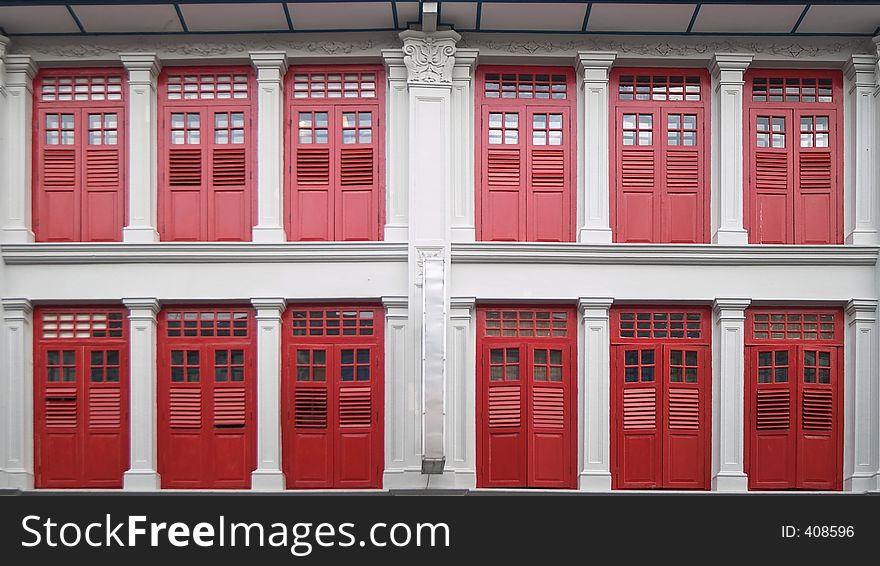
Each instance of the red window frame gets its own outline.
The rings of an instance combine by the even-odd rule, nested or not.
[[[749,490],[807,489],[842,490],[844,394],[844,309],[827,307],[803,308],[779,307],[751,307],[745,311],[745,347],[744,468],[749,477]],[[760,463],[757,458],[771,453],[778,458],[774,461]],[[827,383],[818,375],[827,368]],[[777,379],[776,368],[783,369],[784,376]],[[812,369],[815,380],[808,381],[807,372]],[[761,369],[772,370],[767,381],[768,373],[761,374]],[[773,320],[774,315],[784,317],[785,321]],[[762,361],[761,353],[771,355]],[[777,360],[777,352],[785,355]]]
[[[749,243],[790,244],[843,244],[844,146],[843,78],[840,70],[788,70],[751,68],[745,72],[743,133],[744,139],[744,225],[749,234]],[[827,151],[815,147],[800,147],[801,118],[829,116]],[[784,148],[764,147],[758,148],[758,116],[785,118]],[[820,101],[823,94],[818,91],[823,80],[829,82],[831,101]],[[775,88],[782,89],[777,96],[770,90],[770,79],[782,80],[784,84]],[[758,91],[766,100],[755,100],[756,79],[767,81]],[[766,212],[758,207],[763,201],[775,202],[775,206]],[[799,100],[770,100],[771,95]],[[788,81],[798,81],[798,86],[792,85],[790,94]],[[797,181],[805,168],[803,184]],[[823,233],[815,232],[820,226]]]
[[[122,241],[122,228],[128,220],[127,199],[128,154],[127,119],[127,78],[123,69],[115,68],[77,68],[73,69],[44,69],[39,71],[34,79],[33,158],[33,193],[32,210],[34,235],[37,242],[77,242]],[[72,116],[73,144],[64,144],[59,131],[58,143],[49,143],[47,139],[47,118],[50,114]],[[115,143],[109,145],[103,135],[100,144],[90,144],[90,118],[91,114],[101,114],[102,129],[105,114],[116,114],[115,128],[106,128],[115,132]],[[86,81],[79,85],[71,84],[69,93],[61,94],[60,80],[69,78],[71,82]],[[111,77],[119,82],[113,83],[114,99],[107,99],[111,88],[106,80]],[[60,96],[70,96],[71,100],[58,100]],[[44,96],[56,100],[43,100]]]
[[[129,468],[129,333],[126,309],[119,307],[83,305],[59,307],[46,305],[34,308],[34,479],[36,488],[122,488],[123,473]],[[69,380],[65,370],[71,370],[73,379]]]
[[[163,308],[158,315],[157,391],[158,395],[158,470],[163,488],[248,489],[251,484],[251,474],[257,467],[256,444],[256,383],[257,329],[254,309],[247,305],[176,305]],[[187,313],[195,313],[195,328],[185,328]],[[230,313],[228,335],[220,319],[220,313]],[[232,366],[242,368],[242,380],[233,379]],[[233,359],[231,350],[242,350],[242,364]],[[245,313],[244,324],[237,326],[234,313]],[[189,371],[198,368],[198,380],[192,380]],[[187,335],[191,329],[198,334],[203,332],[207,335]],[[227,351],[225,361],[217,354]],[[178,371],[180,379],[174,379]]]
[[[707,70],[695,68],[612,68],[610,75],[610,156],[613,161],[610,170],[610,216],[614,242],[643,243],[708,243],[710,230],[711,156],[711,80]],[[636,128],[624,128],[624,114],[635,114],[637,123],[640,115],[651,116],[652,139],[650,144],[641,144]],[[668,134],[677,131],[695,132],[695,143],[692,147],[684,141],[683,134],[678,145],[669,144]],[[621,100],[622,77],[633,76],[633,99]],[[682,77],[681,100],[668,100],[677,92],[672,92],[672,77]],[[687,87],[699,84],[699,100],[688,100]],[[684,115],[696,115],[696,128],[684,128]],[[636,132],[633,145],[624,145],[624,130]],[[669,116],[679,115],[680,130],[671,130]],[[698,77],[698,82],[688,82],[689,77]],[[648,96],[647,100],[637,100],[638,95]],[[638,81],[642,77],[650,77],[649,82]],[[678,154],[672,163],[668,157],[673,154]],[[655,81],[664,76],[668,82]],[[695,156],[686,155],[695,152]]]
[[[285,227],[290,241],[379,241],[384,240],[385,206],[385,72],[381,65],[301,65],[291,69],[284,80],[285,144]],[[327,113],[328,123],[323,129],[314,122],[302,130],[310,129],[313,135],[309,143],[300,143],[299,112]],[[343,114],[369,112],[371,116],[370,143],[363,142],[357,125],[346,127]],[[312,82],[312,75],[359,75],[353,82],[340,81],[339,97],[327,97],[330,81]],[[353,130],[357,143],[344,143],[342,130]],[[361,78],[364,73],[374,75],[374,89],[364,89],[363,84],[370,82]],[[319,142],[313,130],[327,129],[327,143]],[[301,96],[314,91],[320,92],[321,97]],[[303,91],[301,84],[308,84],[309,89]],[[351,91],[342,88],[357,84]],[[309,75],[306,83],[299,79]],[[368,98],[361,93],[373,93]],[[365,183],[367,174],[371,180]]]
[[[710,489],[712,396],[712,317],[710,307],[677,306],[616,305],[610,312],[612,433],[611,440],[612,488],[620,489],[669,488],[670,489]],[[652,368],[647,376],[642,374],[642,367]],[[629,379],[632,368],[634,379]]]
[[[577,437],[577,346],[578,324],[575,308],[570,305],[487,305],[477,306],[477,360],[476,374],[477,438],[477,487],[535,487],[572,489],[576,487]],[[509,379],[506,371],[502,380],[492,379],[492,369],[517,367],[515,379]],[[545,313],[549,326],[538,335],[538,316]],[[492,349],[505,351],[503,363],[495,363],[492,358]],[[561,368],[561,381],[552,380],[550,368]],[[554,362],[550,350],[561,351],[561,363]],[[543,368],[548,379],[538,377],[536,368]],[[512,362],[507,354],[511,349],[519,352]],[[494,312],[500,312],[501,319],[488,318]],[[562,313],[564,318],[554,318],[553,313]],[[540,358],[536,353],[540,351],[546,351]]]
[[[476,240],[481,241],[575,241],[576,221],[577,126],[577,92],[574,69],[567,67],[533,66],[479,66],[476,71],[477,109],[475,120],[475,196]],[[490,114],[517,114],[517,142],[508,144],[505,136],[498,145],[489,143],[490,130],[501,131],[503,137],[506,127],[490,127]],[[503,75],[516,75],[515,87],[533,93],[531,97],[505,97]],[[548,98],[536,98],[538,87],[537,75],[548,75],[550,81],[539,84],[548,88]],[[493,82],[487,81],[487,76],[501,75],[497,98],[487,94]],[[565,99],[552,98],[553,88],[565,84]],[[561,132],[561,145],[552,144],[549,134],[550,129]],[[546,132],[546,145],[534,144],[535,132]],[[561,128],[548,126],[552,117],[561,114]],[[543,128],[536,126],[536,116],[546,115]],[[499,201],[499,209],[496,214],[491,200]],[[524,76],[533,76],[533,81],[521,81]],[[555,76],[564,77],[564,81],[554,81]]]
[[[384,308],[374,304],[323,303],[319,304],[289,304],[282,318],[282,424],[283,466],[288,489],[350,489],[381,488],[384,465],[384,395],[385,377],[384,348]],[[359,350],[370,352],[368,360],[358,359]],[[360,371],[365,368],[370,377],[365,381]],[[343,350],[352,350],[350,361]],[[323,370],[321,376],[315,375],[315,368]],[[345,316],[346,312],[358,313],[352,317]],[[298,357],[308,352],[308,360]]]
[[[164,241],[251,241],[253,228],[257,221],[257,139],[257,88],[253,68],[246,66],[188,67],[166,67],[160,74],[158,83],[159,133],[159,164],[158,219],[160,239]],[[202,77],[230,76],[230,90],[246,83],[247,98],[201,98]],[[196,98],[185,98],[185,86],[181,86],[179,99],[170,99],[169,77],[198,76],[196,91],[186,91],[199,94]],[[244,115],[242,128],[216,124],[217,114]],[[219,143],[214,133],[233,130],[242,131],[244,143],[237,143],[231,138]],[[172,123],[172,114],[183,114],[185,122],[189,115],[199,115],[198,128]],[[171,144],[172,131],[182,131],[184,144]],[[190,143],[186,133],[197,129],[199,133],[198,143]],[[216,89],[208,92],[219,93],[219,79],[213,83]],[[246,82],[236,82],[235,76],[246,76]]]

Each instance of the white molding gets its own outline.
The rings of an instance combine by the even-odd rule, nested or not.
[[[605,297],[582,297],[577,300],[581,321],[579,328],[580,340],[578,356],[579,363],[578,374],[578,418],[580,437],[579,444],[579,489],[583,491],[610,491],[612,484],[611,466],[610,417],[611,404],[610,393],[611,376],[610,371],[610,309],[614,299]]]
[[[845,309],[847,322],[844,349],[845,364],[843,389],[844,393],[843,414],[844,418],[843,477],[843,487],[844,491],[861,492],[876,489],[876,477],[880,469],[880,416],[880,385],[878,381],[877,322],[878,300],[858,298],[850,300]]]
[[[386,156],[386,213],[385,240],[404,242],[408,239],[409,212],[408,207],[409,200],[408,189],[408,165],[407,160],[409,128],[409,95],[407,83],[407,71],[404,62],[404,55],[402,49],[388,49],[381,52],[388,79],[388,91],[386,97],[386,126],[385,130]]]
[[[875,196],[877,127],[876,98],[877,80],[876,71],[878,56],[855,54],[849,59],[843,71],[849,84],[847,105],[843,121],[845,157],[844,182],[844,200],[845,242],[855,244],[878,244],[877,220],[879,200]]]
[[[0,465],[5,474],[7,487],[18,489],[31,489],[34,484],[34,444],[33,439],[34,425],[33,402],[33,333],[32,329],[33,307],[29,300],[22,298],[3,298],[2,303],[3,310],[2,329],[2,344],[0,348],[0,394],[3,398],[4,413],[0,415],[4,420],[0,425],[0,443],[4,444],[2,452],[4,459]]]
[[[522,264],[620,264],[687,265],[876,265],[880,250],[878,246],[832,245],[827,246],[767,245],[724,246],[711,244],[599,244],[489,243],[455,243],[451,244],[451,255],[453,263]]]
[[[474,147],[476,131],[475,122],[475,105],[474,74],[478,57],[478,49],[456,49],[452,80],[451,113],[452,126],[451,153],[454,165],[451,176],[450,213],[451,241],[472,242],[476,240],[475,219],[475,194]]]
[[[257,400],[257,469],[252,472],[251,485],[253,491],[283,491],[287,485],[282,469],[281,408],[281,375],[283,363],[282,336],[283,329],[282,315],[286,307],[286,301],[282,298],[252,298],[251,303],[256,310],[257,356],[256,366]]]
[[[3,124],[5,142],[0,148],[2,155],[0,173],[0,213],[0,242],[26,243],[35,241],[32,226],[32,150],[33,80],[39,68],[29,55],[5,53],[5,87]]]
[[[9,244],[0,246],[4,261],[9,265],[62,264],[179,263],[260,263],[293,262],[306,263],[329,262],[405,262],[407,258],[407,244],[380,242],[339,242],[266,244],[248,243],[169,243],[148,244],[102,243],[60,243]]]

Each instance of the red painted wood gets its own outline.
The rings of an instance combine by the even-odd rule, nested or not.
[[[843,429],[843,312],[839,309],[750,308],[746,312],[746,355],[745,468],[749,477],[749,488],[754,490],[773,489],[807,489],[842,490]]]
[[[576,213],[573,194],[574,190],[576,161],[574,155],[576,129],[573,123],[576,105],[574,73],[571,69],[560,67],[522,67],[480,66],[477,71],[477,96],[478,103],[476,155],[477,171],[476,232],[478,241],[573,241]]]
[[[158,433],[159,472],[163,488],[245,489],[250,488],[251,474],[256,467],[256,328],[253,309],[246,306],[226,306],[219,308],[199,306],[166,308],[158,316]]]
[[[380,488],[382,484],[384,399],[383,312],[379,307],[355,305],[291,305],[283,316],[282,428],[283,462],[288,489],[316,488]]]
[[[127,141],[124,73],[116,69],[48,69],[40,71],[34,81],[33,166],[33,225],[36,241],[63,242],[121,241],[126,214]]]
[[[35,369],[34,378],[34,421],[35,487],[40,488],[121,488],[123,472],[129,467],[129,430],[128,329],[124,309],[88,306],[59,308],[46,306],[35,309],[34,316]]]
[[[290,240],[337,241],[382,240],[384,227],[384,181],[385,177],[384,140],[385,123],[384,72],[380,66],[332,65],[328,66],[301,66],[290,72],[285,83],[287,129],[286,136],[285,168],[286,172],[285,225]]]
[[[256,84],[250,67],[179,67],[164,69],[159,79],[160,150],[159,185],[159,225],[160,239],[168,241],[250,241],[252,227],[256,221]]]
[[[477,448],[478,462],[477,487],[526,487],[575,488],[576,432],[576,321],[573,309],[566,306],[533,308],[485,306],[478,308],[478,385],[477,390],[478,422]]]
[[[710,82],[708,72],[701,69],[646,69],[614,68],[610,76],[611,108],[610,155],[612,159],[610,213],[615,242],[644,243],[705,243],[709,241],[709,226],[710,124]]]
[[[610,316],[612,353],[611,364],[612,421],[614,429],[612,436],[612,484],[615,489],[667,488],[672,489],[709,489],[711,425],[711,318],[709,309],[700,307],[680,307],[656,308],[623,306],[613,308]]]
[[[843,111],[842,75],[840,71],[758,69],[747,71],[745,77],[745,161],[744,222],[749,232],[749,243],[812,244],[843,243],[842,208],[843,186],[842,124],[839,119]]]

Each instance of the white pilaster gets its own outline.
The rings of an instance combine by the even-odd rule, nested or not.
[[[744,471],[744,358],[745,310],[750,303],[750,299],[734,298],[720,298],[715,301],[713,310],[714,320],[712,353],[712,490],[732,492],[748,491],[748,478]]]
[[[452,80],[451,103],[452,123],[451,155],[454,165],[451,182],[451,238],[453,242],[474,242],[476,237],[474,209],[475,203],[474,153],[475,111],[474,103],[475,93],[473,88],[474,74],[478,53],[478,49],[456,49]]]
[[[38,68],[30,55],[19,55],[5,54],[5,139],[6,143],[0,149],[5,155],[0,172],[0,180],[5,186],[0,187],[0,194],[3,200],[0,209],[2,227],[2,241],[8,243],[26,243],[35,241],[32,226],[32,130],[33,108],[33,81]]]
[[[158,161],[157,136],[158,126],[157,97],[157,78],[162,66],[154,53],[122,53],[119,57],[128,73],[128,154],[129,158],[128,225],[123,228],[123,241],[129,243],[150,243],[159,241],[157,217],[158,201],[158,179],[157,175]]]
[[[250,301],[256,309],[257,336],[257,468],[252,474],[252,491],[283,491],[286,485],[281,466],[282,447],[281,442],[281,318],[286,306],[286,301],[282,298],[255,298]]]
[[[404,62],[404,52],[399,49],[382,50],[383,58],[388,78],[388,87],[386,110],[386,146],[387,150],[386,169],[386,224],[384,228],[384,241],[403,242],[408,241],[408,228],[409,224],[408,211],[408,164],[407,160],[409,129],[408,118],[409,114],[408,103],[407,71]]]
[[[6,487],[17,489],[30,489],[34,487],[33,424],[33,356],[32,305],[27,299],[10,298],[2,300],[3,312],[3,341],[0,353],[0,397],[4,398],[3,405],[6,411],[0,412],[4,419],[0,426],[0,441],[3,445],[4,460],[0,465],[4,472]]]
[[[878,466],[880,466],[880,436],[878,408],[880,404],[880,383],[878,377],[876,320],[878,301],[874,299],[852,299],[846,307],[847,325],[844,352],[846,358],[844,376],[844,450],[843,487],[845,491],[859,492],[877,489]]]
[[[408,476],[414,475],[419,478],[419,455],[420,449],[421,413],[417,409],[421,397],[419,380],[414,377],[417,373],[417,342],[412,333],[407,297],[390,296],[381,298],[385,310],[385,469],[383,484],[384,488],[412,487],[418,483],[408,481]]]
[[[845,122],[846,147],[845,196],[845,241],[849,244],[874,244],[878,243],[877,230],[877,212],[878,200],[875,196],[876,163],[875,146],[878,127],[875,110],[877,88],[875,71],[877,63],[877,57],[873,55],[853,54],[844,69],[849,88],[849,107]]]
[[[579,51],[578,56],[578,68],[583,76],[584,104],[583,150],[584,166],[584,177],[583,192],[578,195],[580,225],[578,241],[582,243],[612,243],[612,232],[610,228],[609,143],[609,71],[617,56],[617,52]]]
[[[129,310],[130,332],[130,468],[124,473],[123,486],[124,490],[139,491],[159,490],[160,486],[160,478],[157,472],[157,366],[156,362],[157,346],[157,323],[156,316],[160,309],[159,302],[154,298],[133,298],[122,300]]]
[[[257,72],[258,102],[257,132],[258,176],[258,222],[252,231],[252,240],[257,243],[274,243],[287,241],[283,220],[283,183],[284,149],[283,137],[284,115],[283,109],[284,95],[283,81],[288,68],[286,52],[259,51],[249,53],[252,63]]]
[[[580,403],[579,418],[581,434],[579,489],[585,491],[610,491],[612,484],[610,461],[610,342],[609,314],[613,299],[607,298],[580,298],[578,303],[583,325],[582,345],[584,349],[578,358],[582,360],[583,378],[578,388],[580,392]]]
[[[738,245],[748,243],[748,235],[743,223],[743,193],[744,189],[743,174],[743,106],[744,74],[753,58],[753,54],[737,53],[716,53],[711,64],[714,87],[712,106],[713,114],[711,123],[713,175],[711,202],[712,243]]]

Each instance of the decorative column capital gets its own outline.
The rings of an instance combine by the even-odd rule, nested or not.
[[[31,315],[33,311],[33,306],[30,300],[23,298],[4,298],[2,301],[2,305],[4,313],[4,318],[8,320],[21,319]]]
[[[280,316],[286,308],[287,304],[286,300],[283,298],[252,298],[251,303],[257,311],[257,318],[268,316],[275,317]],[[273,312],[260,314],[260,311],[275,311]]]
[[[257,81],[266,80],[275,81],[283,79],[288,69],[287,53],[280,51],[254,51],[249,53],[251,62],[257,73]]]
[[[129,74],[129,84],[151,84],[155,82],[162,68],[161,62],[155,53],[120,53],[118,57]]]
[[[874,299],[852,299],[846,304],[845,312],[851,323],[858,322],[868,322],[872,323],[876,322],[876,315],[878,307],[878,301]]]
[[[22,54],[6,54],[3,58],[5,61],[6,73],[6,82],[7,86],[27,87],[30,88],[39,68],[36,63],[30,55]]]
[[[0,93],[4,92],[5,88],[5,57],[8,46],[10,44],[10,40],[7,37],[0,35]]]
[[[130,310],[129,320],[155,319],[161,308],[159,302],[156,298],[125,298],[121,301]]]
[[[452,84],[453,69],[455,65],[456,44],[462,37],[454,31],[444,31],[428,33],[411,30],[406,30],[399,35],[403,45],[403,60],[408,72],[407,81],[411,84],[419,84],[433,86],[444,86]]]
[[[872,87],[876,86],[876,74],[878,62],[878,57],[875,55],[857,54],[853,54],[844,66],[844,74],[847,79],[853,82],[855,87]]]
[[[607,319],[609,310],[613,303],[613,298],[600,298],[590,297],[588,298],[582,297],[578,299],[578,308],[583,319]]]
[[[717,298],[713,305],[713,311],[718,318],[722,320],[744,320],[745,314],[745,309],[751,304],[751,299],[741,298]]]
[[[450,297],[450,309],[455,309],[462,310],[471,311],[475,308],[476,298],[474,297]]]
[[[709,66],[710,71],[713,76],[718,78],[720,83],[725,84],[732,83],[739,84],[743,84],[743,75],[753,60],[755,54],[747,53],[716,53],[713,58]]]
[[[388,311],[397,310],[403,310],[405,315],[408,308],[408,297],[404,296],[381,296],[381,302],[384,308]]]
[[[583,73],[583,80],[585,83],[590,82],[607,82],[609,73],[617,57],[617,52],[611,51],[578,51],[577,58],[577,69]]]

